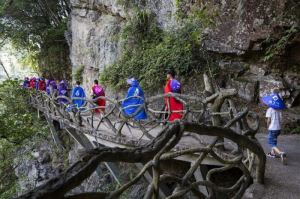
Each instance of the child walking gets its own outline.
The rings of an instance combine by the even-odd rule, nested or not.
[[[286,158],[287,157],[286,153],[278,148],[277,143],[278,136],[279,136],[281,132],[281,128],[282,116],[281,110],[285,108],[284,102],[283,101],[277,93],[272,94],[274,95],[264,97],[262,98],[264,103],[268,105],[269,107],[267,110],[266,114],[268,131],[268,143],[271,147],[271,151],[267,154],[268,157],[275,158],[279,156],[281,160],[284,165],[287,163]]]

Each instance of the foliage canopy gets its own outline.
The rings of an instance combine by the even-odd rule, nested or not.
[[[18,149],[25,145],[35,137],[39,137],[44,138],[45,134],[48,130],[48,128],[46,124],[37,119],[36,112],[29,109],[26,97],[26,91],[19,86],[20,82],[16,80],[7,80],[0,84],[0,198],[11,198],[17,190],[18,186],[14,170],[18,165],[18,158],[22,158],[18,153]]]
[[[1,44],[8,40],[12,43],[15,48],[23,51],[23,63],[37,69],[42,75],[49,76],[54,76],[58,78],[62,78],[62,76],[69,76],[68,67],[70,71],[70,64],[68,58],[68,46],[64,37],[64,33],[66,29],[66,20],[70,11],[69,4],[69,0],[0,0],[0,40]]]

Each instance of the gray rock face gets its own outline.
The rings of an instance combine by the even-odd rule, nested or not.
[[[265,39],[273,33],[274,29],[278,26],[288,25],[288,23],[294,23],[289,21],[280,20],[280,17],[285,13],[288,0],[275,0],[271,2],[268,0],[256,0],[252,1],[242,0],[216,0],[211,2],[215,5],[217,5],[220,17],[216,27],[211,30],[209,34],[209,38],[206,43],[206,47],[212,51],[220,53],[239,54],[243,54],[250,50],[256,51],[262,48],[259,43],[259,41]]]
[[[119,33],[120,29],[124,23],[122,18],[115,16],[110,15],[96,11],[83,8],[74,8],[72,12],[71,23],[72,36],[71,55],[71,60],[74,71],[81,66],[84,66],[83,83],[84,87],[88,89],[88,85],[91,86],[94,79],[98,79],[99,71],[104,69],[106,65],[112,64],[117,58],[119,54],[119,47],[120,43],[113,37]]]
[[[71,0],[72,9],[70,27],[71,36],[67,38],[71,38],[70,55],[73,71],[74,73],[80,66],[84,66],[83,81],[83,88],[90,90],[93,80],[98,78],[100,72],[106,68],[104,67],[111,65],[119,58],[122,44],[122,40],[118,37],[121,30],[125,25],[128,20],[134,13],[134,9],[130,9],[114,0]],[[143,6],[140,2],[138,5],[155,13],[157,17],[157,22],[162,28],[167,29],[175,24],[175,14],[176,10],[175,5],[175,0],[156,1],[148,0]]]
[[[20,191],[19,195],[37,186],[40,186],[48,180],[54,177],[60,173],[64,168],[63,160],[58,160],[54,161],[51,154],[54,154],[53,147],[49,143],[45,142],[31,152],[31,158],[26,158],[20,161],[20,160],[15,163],[19,165],[16,169],[15,172],[19,179]],[[30,150],[30,146],[20,150],[20,153],[24,153],[26,151]]]
[[[261,77],[267,75],[268,71],[268,66],[265,64],[251,64],[249,67],[250,73],[254,74]]]
[[[255,0],[251,1],[243,0],[211,0],[205,2],[208,9],[212,8],[216,11],[218,16],[215,19],[215,26],[205,29],[204,47],[208,50],[216,54],[224,56],[231,55],[230,60],[226,57],[225,61],[221,58],[219,64],[220,68],[228,73],[234,79],[224,84],[237,88],[239,96],[248,101],[256,101],[258,97],[271,92],[275,89],[281,90],[282,97],[296,99],[298,95],[296,90],[300,88],[300,79],[298,75],[287,73],[283,75],[280,73],[270,70],[270,66],[263,62],[264,53],[265,47],[263,42],[268,38],[272,38],[276,40],[280,39],[284,31],[288,28],[299,23],[296,18],[287,17],[290,13],[291,0],[275,0],[271,2],[267,0]],[[178,0],[158,0],[132,1],[100,0],[71,0],[72,10],[70,22],[70,34],[67,35],[70,43],[71,59],[74,73],[80,66],[84,66],[83,79],[83,87],[90,92],[93,80],[98,78],[101,72],[120,58],[122,54],[122,40],[118,35],[135,14],[135,10],[134,6],[130,6],[130,2],[134,2],[138,8],[147,10],[155,14],[158,25],[165,31],[179,27],[180,25],[177,20]],[[299,59],[299,45],[295,45],[289,50],[288,55],[294,61]],[[193,5],[200,3],[190,0],[180,2],[180,8],[188,12]],[[299,35],[294,38],[294,42],[299,42]],[[192,89],[188,89],[189,92],[198,93]],[[189,84],[185,87],[195,88]]]
[[[86,192],[95,192],[100,190],[104,183],[109,183],[110,181],[110,176],[106,174],[108,174],[108,172],[103,172],[103,176],[100,176],[95,172],[79,186],[74,189],[69,193],[70,195],[75,194]],[[75,142],[75,143],[72,150],[69,152],[68,157],[69,165],[71,165],[78,161],[80,157],[80,155],[79,151],[82,151],[83,149],[79,144]],[[101,169],[105,170],[105,167],[101,167]]]
[[[249,102],[256,102],[257,100],[257,93],[258,85],[259,85],[258,81],[253,81],[243,78],[238,78],[236,79],[231,79],[229,85],[229,87],[234,88],[238,91],[238,96],[248,101]]]
[[[259,89],[259,96],[261,97],[268,94],[272,93],[275,90],[283,91],[282,94],[284,95],[283,98],[287,93],[283,92],[287,89],[286,88],[284,85],[283,80],[281,77],[278,77],[270,75],[268,76],[266,76],[261,79]]]
[[[293,89],[300,89],[300,74],[298,74],[294,72],[287,72],[283,75],[285,76],[283,77],[288,86]]]
[[[20,187],[19,196],[25,192],[43,184],[50,179],[58,175],[63,171],[70,165],[74,163],[79,160],[79,152],[83,149],[76,143],[68,153],[67,161],[64,158],[64,156],[58,156],[55,152],[56,146],[51,145],[51,143],[45,142],[36,148],[31,153],[31,158],[27,157],[20,161],[15,161],[18,166],[15,171],[16,175],[19,179],[18,181]],[[71,191],[69,194],[73,194],[85,192],[94,192],[103,189],[103,186],[109,186],[112,181],[112,179],[107,169],[104,165],[100,167],[101,171],[101,177],[95,172],[78,187]],[[30,147],[20,150],[20,153],[30,150]]]

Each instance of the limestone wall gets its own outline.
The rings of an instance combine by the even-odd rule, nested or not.
[[[275,88],[281,89],[283,96],[296,98],[299,94],[299,88],[300,76],[288,70],[289,66],[299,64],[299,56],[300,36],[299,32],[293,36],[283,49],[280,59],[275,63],[264,63],[268,40],[276,42],[285,35],[291,27],[299,28],[299,20],[296,9],[290,0],[211,0],[205,2],[205,6],[216,10],[215,25],[205,30],[204,48],[218,55],[219,65],[228,77],[223,79],[224,87],[236,87],[239,91],[239,96],[248,101],[257,102],[257,97],[271,91]],[[135,14],[134,8],[128,5],[131,1],[140,9],[147,9],[156,15],[157,24],[165,31],[179,27],[177,12],[179,8],[187,12],[199,1],[187,0],[183,1],[169,0],[127,0],[71,0],[72,10],[70,21],[71,40],[70,44],[73,73],[79,66],[84,66],[83,81],[84,87],[90,90],[93,80],[98,78],[101,71],[116,61],[121,56],[122,44],[119,34],[131,17]]]
[[[72,10],[70,22],[71,43],[70,47],[71,51],[70,57],[72,62],[73,72],[82,65],[84,66],[83,85],[85,88],[89,89],[93,80],[98,78],[99,74],[105,67],[110,65],[120,57],[122,43],[119,37],[119,34],[121,30],[125,25],[128,18],[132,16],[134,12],[121,4],[114,0],[71,0]],[[171,27],[175,22],[174,16],[175,10],[175,0],[154,1],[148,0],[146,4],[147,8],[154,12],[157,16],[158,23],[162,28],[167,29]]]

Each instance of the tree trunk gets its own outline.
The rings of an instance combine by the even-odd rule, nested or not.
[[[10,79],[10,78],[9,74],[4,65],[1,59],[0,60],[0,64],[6,74],[8,79]]]

